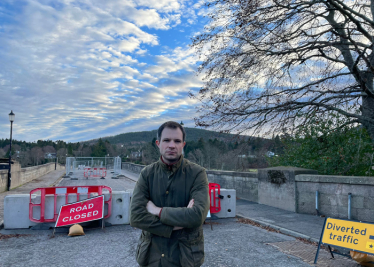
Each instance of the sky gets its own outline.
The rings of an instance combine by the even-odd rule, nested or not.
[[[203,9],[198,1],[167,0],[0,0],[0,138],[10,138],[10,124],[8,115],[12,109],[16,117],[13,126],[13,139],[28,141],[47,140],[63,140],[67,142],[81,141],[128,132],[145,131],[157,129],[162,123],[169,120],[182,121],[188,127],[194,127],[193,119],[196,114],[196,100],[190,98],[187,93],[197,91],[202,85],[202,79],[196,72],[198,59],[189,46],[194,35],[202,30],[206,21],[203,15]]]

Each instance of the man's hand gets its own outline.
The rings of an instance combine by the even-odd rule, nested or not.
[[[194,199],[191,199],[187,207],[188,208],[192,208],[194,204]]]
[[[153,202],[149,200],[146,206],[147,211],[152,214],[156,216],[158,216],[161,210],[161,208],[157,207]],[[192,208],[194,204],[194,199],[191,199],[188,204],[187,208]],[[173,231],[183,229],[183,227],[175,226],[174,225]]]
[[[146,206],[147,211],[152,214],[156,216],[158,216],[160,212],[161,208],[157,207],[152,201],[148,201],[148,202]]]
[[[194,199],[191,199],[187,207],[188,208],[192,208],[194,204]],[[175,226],[174,225],[173,231],[178,230],[184,229],[182,228],[184,227]]]

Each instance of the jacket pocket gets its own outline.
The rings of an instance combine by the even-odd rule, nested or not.
[[[179,240],[180,256],[180,263],[182,267],[198,267],[202,265],[204,261],[204,239],[202,230],[200,230],[197,237],[194,236],[195,233],[187,237],[186,236],[182,236]]]
[[[148,265],[148,263],[150,254],[151,236],[144,234],[143,231],[139,239],[136,251],[136,259],[140,266],[144,266]]]

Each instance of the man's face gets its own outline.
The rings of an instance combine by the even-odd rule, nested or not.
[[[156,139],[156,144],[159,148],[161,154],[164,161],[165,162],[169,164],[173,163],[179,160],[180,155],[181,156],[185,143],[183,140],[183,135],[182,131],[178,128],[176,129],[168,128],[164,128],[161,135],[160,141]]]

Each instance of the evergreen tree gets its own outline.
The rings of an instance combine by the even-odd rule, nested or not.
[[[68,146],[68,156],[73,156],[73,148],[71,143],[69,143]]]
[[[105,145],[101,138],[100,138],[96,144],[93,147],[91,156],[94,157],[105,157],[107,153],[107,150]]]
[[[314,118],[311,125],[301,125],[293,136],[287,136],[282,139],[284,147],[284,154],[269,159],[271,166],[290,166],[306,168],[317,170],[319,174],[336,175],[360,175],[369,176],[374,174],[371,168],[373,164],[374,149],[369,135],[365,128],[359,125],[346,125],[346,119],[338,114],[331,113],[324,118]]]

